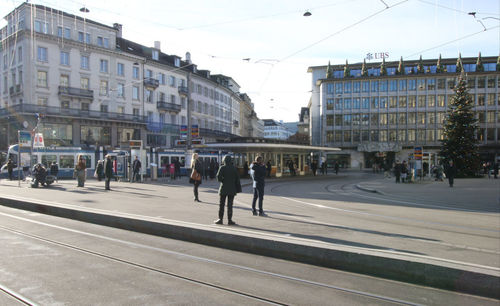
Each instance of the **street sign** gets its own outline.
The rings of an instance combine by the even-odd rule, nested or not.
[[[44,145],[44,141],[43,134],[41,133],[36,133],[34,138],[33,145],[34,148],[38,148],[45,147]]]
[[[198,125],[192,125],[191,131],[192,137],[193,138],[198,138],[199,136],[199,132]]]
[[[421,160],[423,156],[423,152],[422,147],[415,147],[414,150],[414,156],[415,160]]]
[[[31,146],[31,132],[29,131],[19,131],[19,143],[20,147],[26,147],[30,148]]]
[[[129,143],[130,148],[138,148],[138,149],[142,148],[142,140],[130,140]]]
[[[181,139],[187,139],[187,135],[188,131],[187,125],[181,125],[180,131],[180,135]]]

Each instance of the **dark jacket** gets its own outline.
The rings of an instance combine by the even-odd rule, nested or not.
[[[446,168],[445,173],[448,178],[454,178],[456,176],[457,172],[457,169],[454,164],[453,166],[449,165],[448,165]]]
[[[402,171],[402,165],[400,163],[396,163],[395,167],[394,168],[394,173],[396,176],[400,176]]]
[[[237,191],[236,186],[240,184],[239,176],[237,170],[232,163],[231,155],[225,155],[223,162],[223,166],[220,167],[217,174],[217,181],[221,182],[219,190],[219,195],[236,195]]]
[[[104,173],[106,178],[113,178],[113,160],[112,162],[111,158],[106,158],[104,164]]]
[[[139,172],[141,168],[141,166],[142,166],[140,161],[137,158],[135,161],[134,159],[133,166],[133,171],[135,172]]]
[[[250,169],[253,170],[252,179],[256,182],[258,187],[264,187],[265,184],[266,168],[264,165],[253,162],[250,166]]]
[[[202,179],[203,168],[201,162],[198,160],[196,160],[193,167],[192,166],[192,170],[193,168],[200,174],[200,178],[199,182],[201,183]]]

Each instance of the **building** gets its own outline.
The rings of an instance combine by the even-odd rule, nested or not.
[[[283,122],[279,122],[275,120],[271,119],[263,119],[264,125],[264,138],[273,139],[286,140],[291,136],[294,134],[287,128]]]
[[[500,120],[499,116],[500,58],[482,56],[471,58],[456,58],[385,62],[348,64],[309,67],[308,71],[312,76],[312,94],[310,104],[310,128],[311,144],[319,146],[334,146],[342,149],[342,154],[331,154],[326,157],[330,166],[336,160],[349,167],[370,167],[375,163],[392,163],[395,159],[410,160],[415,147],[423,147],[424,153],[429,153],[431,163],[435,162],[441,145],[439,141],[443,136],[443,126],[449,101],[454,95],[453,89],[459,76],[460,66],[464,68],[470,93],[474,99],[475,109],[479,123],[478,138],[480,142],[480,153],[483,160],[495,160],[500,154]]]
[[[1,45],[0,52],[1,68],[0,95],[0,149],[5,150],[8,145],[17,141],[17,130],[36,130],[43,133],[46,145],[115,148],[128,148],[130,140],[142,140],[144,146],[170,148],[180,145],[185,147],[188,127],[192,127],[192,139],[201,142],[210,142],[240,136],[240,104],[248,104],[249,97],[239,92],[239,85],[229,77],[219,75],[211,76],[210,71],[197,69],[188,52],[183,60],[180,56],[163,53],[159,42],[155,42],[152,48],[122,38],[122,25],[116,24],[109,26],[55,9],[25,2],[5,17],[8,24],[0,32]],[[249,106],[253,112],[253,103]]]

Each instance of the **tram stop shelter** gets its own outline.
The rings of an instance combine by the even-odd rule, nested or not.
[[[272,166],[271,175],[278,177],[286,176],[292,174],[289,165],[293,163],[296,175],[305,175],[309,170],[311,163],[311,159],[315,156],[320,156],[328,152],[336,152],[341,150],[338,148],[313,146],[305,145],[282,143],[248,142],[240,143],[212,143],[197,145],[193,146],[193,149],[204,151],[218,151],[219,155],[230,154],[235,158],[234,164],[239,170],[242,175],[245,163],[249,165],[255,160],[256,156],[262,156],[265,164],[270,161]]]

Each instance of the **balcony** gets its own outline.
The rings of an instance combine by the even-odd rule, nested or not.
[[[179,95],[184,96],[186,96],[187,98],[188,92],[188,87],[186,86],[180,86],[179,85],[178,90]]]
[[[26,114],[33,115],[38,113],[46,117],[54,117],[73,118],[90,119],[112,121],[142,123],[142,124],[146,123],[146,117],[138,115],[109,112],[105,112],[90,110],[86,110],[71,108],[65,108],[49,106],[45,106],[32,104],[21,104],[10,107],[4,112],[0,112],[0,117],[7,116],[10,114]]]
[[[144,80],[144,85],[146,88],[154,90],[155,89],[159,86],[159,80],[149,77],[145,77]]]
[[[173,113],[179,113],[181,110],[181,105],[172,103],[170,103],[163,101],[157,101],[157,109],[160,111],[165,111]]]
[[[81,98],[86,99],[93,100],[94,96],[94,94],[93,90],[84,89],[71,87],[63,86],[59,86],[58,94],[59,96],[72,97]]]

